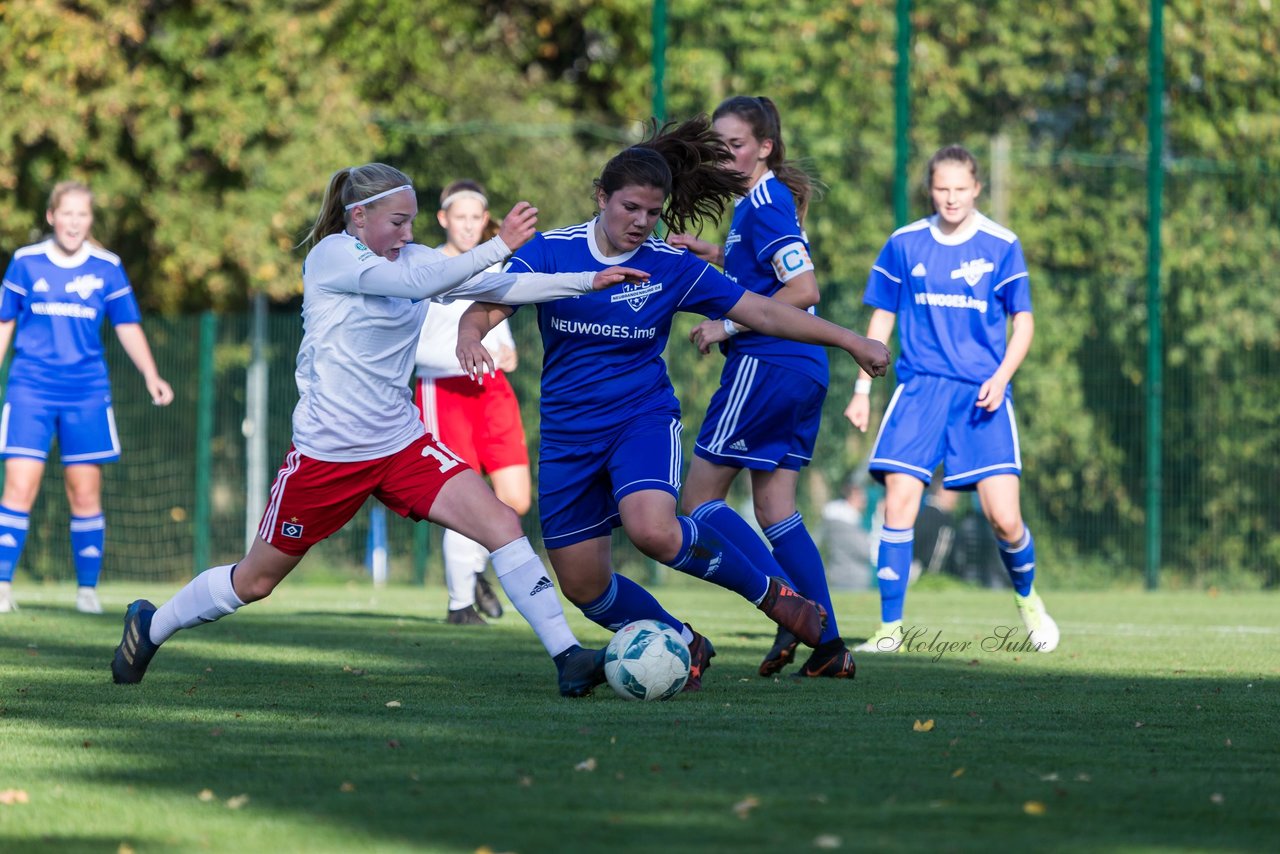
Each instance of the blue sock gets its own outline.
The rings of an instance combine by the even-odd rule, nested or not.
[[[804,524],[801,513],[797,512],[790,517],[769,527],[764,532],[773,547],[772,554],[796,582],[795,589],[803,596],[816,602],[826,610],[829,619],[819,641],[826,642],[838,638],[839,634],[823,563],[819,550]]]
[[[749,523],[733,510],[722,500],[712,500],[702,504],[689,515],[702,526],[709,525],[725,539],[731,540],[752,563],[767,575],[781,578],[794,588],[796,587],[786,569]]]
[[[914,528],[898,529],[885,526],[882,530],[877,563],[877,576],[881,598],[882,623],[901,621],[903,614],[905,597],[910,578],[914,533]]]
[[[1019,595],[1026,596],[1031,592],[1035,574],[1035,550],[1034,541],[1030,531],[1024,524],[1024,532],[1022,538],[1016,542],[999,541],[1000,555],[1015,590]]]
[[[93,516],[72,516],[70,520],[70,538],[78,584],[83,587],[96,587],[101,573],[105,535],[105,516],[100,513]]]
[[[642,619],[653,619],[663,622],[679,631],[683,628],[683,623],[665,610],[649,592],[631,579],[615,573],[611,578],[610,585],[600,597],[579,607],[584,616],[606,629],[616,631],[631,622]]]
[[[11,582],[24,547],[29,525],[29,514],[13,510],[0,504],[0,582]]]
[[[691,517],[679,516],[678,521],[682,529],[683,539],[679,552],[670,565],[675,569],[733,591],[755,604],[759,603],[768,591],[769,577],[748,559],[731,541],[709,525],[696,523]]]

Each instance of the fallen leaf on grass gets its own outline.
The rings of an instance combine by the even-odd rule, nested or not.
[[[29,795],[25,790],[15,789],[7,789],[5,790],[0,790],[0,804],[6,805],[25,804],[29,803]]]
[[[1210,801],[1215,804],[1222,804],[1225,800],[1224,796],[1220,793],[1214,793],[1210,795]]]
[[[836,849],[841,847],[842,841],[840,837],[832,834],[823,834],[816,837],[813,841],[814,847],[821,849]]]
[[[529,776],[524,776],[519,779],[518,784],[520,787],[527,788],[531,787],[533,784],[533,778]]]
[[[747,796],[732,807],[733,811],[740,819],[744,820],[748,818],[752,810],[759,805],[759,800],[754,796]]]
[[[1140,721],[1136,721],[1134,724],[1135,729],[1136,728],[1141,728],[1145,726],[1144,722]]]
[[[249,802],[250,798],[246,793],[229,798],[226,802],[227,807],[234,810],[239,809]]]
[[[400,708],[402,704],[399,700],[393,700],[386,703],[385,706],[388,708]]]
[[[1079,782],[1091,782],[1091,778],[1089,774],[1082,772],[1075,775],[1075,780]]]
[[[387,746],[392,749],[397,749],[401,747],[401,743],[395,739],[391,739],[387,741]]]
[[[84,740],[82,743],[82,747],[87,749],[91,747],[92,746],[92,742],[88,740]]]
[[[340,792],[348,793],[356,791],[356,786],[349,781],[345,781],[340,784],[339,789]]]
[[[1058,781],[1060,776],[1056,773],[1051,773],[1040,777],[1041,781],[1049,782]]]
[[[576,764],[574,768],[575,771],[583,771],[592,772],[596,770],[597,766],[597,760],[593,757],[588,757],[588,758]]]
[[[216,796],[212,790],[206,788],[200,791],[197,796],[198,800],[205,802],[209,802],[215,800]]]
[[[928,719],[922,723],[918,718],[913,725],[913,731],[920,732],[928,732],[934,730],[935,723],[933,719]]]
[[[1024,814],[1036,816],[1043,815],[1046,810],[1045,806],[1043,803],[1036,801],[1029,801],[1024,803],[1023,808]]]
[[[957,778],[961,776],[965,773],[965,767],[960,767],[951,773],[951,778]]]

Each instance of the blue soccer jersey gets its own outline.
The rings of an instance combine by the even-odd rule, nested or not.
[[[67,403],[98,397],[110,389],[101,336],[101,322],[104,315],[114,324],[141,322],[141,317],[130,284],[117,255],[86,242],[75,256],[63,256],[49,240],[16,250],[4,277],[0,308],[0,321],[16,320],[15,353],[8,380],[7,399]]]
[[[938,230],[935,217],[924,218],[894,232],[881,251],[868,278],[864,299],[867,305],[897,313],[901,353],[895,368],[901,383],[920,373],[980,384],[994,375],[1006,352],[1008,318],[1016,313],[1032,311],[1029,278],[1017,235],[978,213],[971,226],[948,236]]]
[[[593,436],[615,429],[628,416],[668,413],[678,418],[679,406],[662,357],[676,312],[684,311],[722,318],[740,299],[744,291],[696,256],[651,237],[633,252],[614,257],[605,256],[594,240],[595,221],[539,234],[515,254],[508,267],[511,272],[565,273],[600,270],[620,264],[649,272],[650,281],[538,304],[538,318],[545,350],[540,407],[542,436],[562,441]]]
[[[813,270],[806,237],[800,225],[791,190],[770,171],[763,175],[746,196],[736,201],[732,224],[724,246],[724,272],[729,279],[746,289],[765,297],[772,297],[789,280],[802,272]],[[745,331],[728,340],[725,351],[730,360],[736,355],[747,354],[765,362],[784,366],[810,377],[824,386],[828,383],[828,364],[825,349],[820,346]]]

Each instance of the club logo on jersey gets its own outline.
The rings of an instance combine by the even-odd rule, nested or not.
[[[972,261],[962,262],[959,269],[951,271],[951,279],[962,279],[971,287],[976,286],[983,276],[994,271],[994,265],[986,259],[979,259]]]
[[[732,229],[726,238],[724,246],[724,253],[726,257],[731,252],[735,245],[739,243],[742,239],[741,235]]]
[[[87,300],[94,291],[103,289],[105,283],[101,278],[91,275],[82,275],[77,277],[65,285],[65,291],[69,293],[74,293],[79,296],[82,300]]]
[[[611,295],[610,301],[614,303],[625,302],[636,312],[640,311],[647,301],[649,296],[662,291],[662,283],[630,283],[623,286],[620,292]]]
[[[911,277],[924,277],[928,274],[925,265],[921,262],[917,262],[910,272]]]
[[[39,293],[48,292],[50,289],[48,282],[42,277],[35,282],[32,288],[32,292]]]
[[[304,527],[299,521],[297,517],[294,517],[290,520],[281,522],[281,535],[288,537],[298,539],[302,538]]]

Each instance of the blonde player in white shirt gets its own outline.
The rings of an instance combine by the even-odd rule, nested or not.
[[[496,370],[477,384],[461,370],[456,353],[459,319],[473,300],[458,299],[446,304],[434,304],[427,313],[417,347],[415,399],[427,430],[482,475],[487,475],[498,498],[522,517],[532,505],[529,456],[519,403],[505,373],[517,367],[515,341],[505,320],[488,333],[482,342],[493,356]],[[502,615],[502,604],[484,577],[489,551],[482,545],[446,528],[442,537],[442,554],[449,601],[446,622],[465,625],[486,623],[479,611],[494,619]],[[473,180],[456,180],[443,189],[437,218],[446,235],[446,243],[438,248],[447,256],[459,256],[497,233],[482,186]]]
[[[401,515],[453,528],[491,549],[497,577],[515,606],[529,622],[556,664],[561,695],[582,697],[603,680],[601,651],[582,649],[566,622],[554,586],[521,530],[517,515],[495,497],[479,475],[426,433],[412,403],[409,386],[415,347],[429,300],[452,295],[520,303],[586,293],[626,280],[645,280],[648,274],[620,266],[592,274],[542,275],[478,274],[533,237],[537,210],[521,201],[508,213],[498,237],[456,258],[412,242],[412,226],[419,206],[407,175],[385,164],[373,163],[340,170],[332,176],[308,241],[313,245],[304,264],[303,336],[295,374],[300,398],[293,415],[293,444],[277,476],[255,541],[239,563],[207,569],[158,608],[145,599],[132,602],[126,611],[123,636],[111,666],[116,683],[140,683],[158,647],[177,631],[218,619],[270,594],[313,545],[341,528],[371,494]]]

